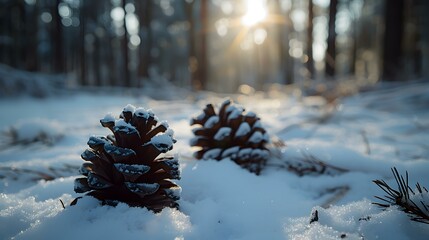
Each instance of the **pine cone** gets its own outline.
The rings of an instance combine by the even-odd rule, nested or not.
[[[258,175],[266,163],[269,155],[269,152],[265,145],[270,140],[265,130],[261,125],[260,120],[255,113],[249,112],[243,116],[245,110],[241,107],[232,104],[231,100],[225,100],[220,107],[218,113],[216,113],[213,104],[208,104],[200,115],[192,119],[190,125],[201,125],[193,129],[195,137],[191,139],[191,146],[196,146],[202,148],[193,154],[196,159],[213,159],[220,160],[229,158],[244,168]]]
[[[81,166],[80,173],[86,177],[75,179],[75,192],[89,195],[101,200],[103,204],[115,205],[118,201],[126,203],[131,206],[145,207],[156,212],[160,211],[165,207],[178,207],[177,202],[181,188],[169,179],[180,179],[179,165],[177,157],[162,157],[155,159],[159,155],[172,149],[173,145],[176,141],[173,137],[173,132],[165,121],[158,124],[158,120],[151,110],[141,109],[128,104],[120,115],[121,119],[117,120],[110,114],[100,120],[102,126],[110,129],[114,135],[102,136],[91,136],[88,142],[90,148],[84,151],[81,156],[86,162]],[[77,198],[72,204],[76,204]]]

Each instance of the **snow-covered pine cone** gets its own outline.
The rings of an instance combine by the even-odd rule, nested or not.
[[[221,105],[217,114],[214,107],[211,103],[207,105],[201,114],[191,120],[191,126],[198,125],[193,130],[195,137],[191,139],[190,145],[201,149],[194,153],[194,157],[198,159],[213,159],[220,160],[228,158],[232,160],[244,168],[259,175],[269,156],[269,152],[265,145],[269,142],[269,137],[256,114],[252,112],[248,112],[244,115],[244,108],[236,105],[229,100],[225,100]]]
[[[131,105],[126,105],[117,121],[110,113],[100,120],[102,126],[110,129],[114,135],[102,136],[91,136],[88,142],[89,148],[80,155],[86,162],[82,165],[80,172],[84,177],[75,179],[75,192],[95,197],[105,204],[115,204],[119,201],[126,203],[131,206],[145,207],[156,212],[160,211],[165,207],[179,207],[176,202],[179,198],[181,188],[170,179],[180,179],[178,158],[165,156],[157,158],[161,153],[165,153],[173,148],[173,144],[177,141],[173,137],[173,132],[165,121],[158,124],[158,120],[151,110],[146,110],[142,108],[136,108]],[[71,204],[76,204],[76,200]]]

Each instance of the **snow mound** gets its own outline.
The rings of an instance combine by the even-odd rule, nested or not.
[[[13,68],[4,64],[0,64],[0,99],[10,97],[25,96],[27,95],[38,98],[42,98],[50,96],[57,95],[60,93],[65,92],[66,86],[66,79],[65,75],[58,74],[56,75],[51,74],[37,73],[25,71]]]
[[[34,119],[29,119],[21,121],[14,125],[8,128],[5,132],[9,139],[10,144],[28,144],[32,143],[37,142],[43,143],[49,145],[53,145],[64,136],[65,130],[63,126],[57,121],[48,119],[36,118]]]
[[[286,235],[290,239],[338,239],[342,238],[349,239],[411,239],[415,240],[422,239],[426,239],[429,234],[429,227],[425,224],[410,221],[404,212],[392,207],[385,211],[382,211],[366,199],[340,206],[336,206],[326,209],[319,207],[313,208],[313,212],[317,210],[318,214],[318,220],[310,224],[310,217],[304,217],[290,220],[284,225]]]

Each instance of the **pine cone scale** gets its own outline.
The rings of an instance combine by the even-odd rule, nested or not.
[[[104,150],[111,158],[114,162],[119,163],[124,163],[133,162],[135,161],[136,153],[131,149],[126,148],[118,147],[112,144],[108,144],[104,145]]]

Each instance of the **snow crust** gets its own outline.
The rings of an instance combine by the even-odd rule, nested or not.
[[[52,146],[38,145],[9,145],[0,149],[0,239],[235,239],[339,239],[343,236],[347,239],[428,239],[429,225],[410,221],[408,216],[394,206],[384,211],[372,204],[374,196],[385,195],[371,180],[382,179],[395,186],[390,170],[395,165],[401,174],[408,170],[410,187],[417,182],[428,188],[429,151],[426,143],[429,126],[428,83],[412,83],[398,86],[385,86],[381,89],[342,99],[338,105],[332,106],[322,104],[316,108],[307,106],[305,101],[282,94],[272,98],[257,96],[236,96],[260,116],[267,131],[283,141],[286,146],[272,141],[271,154],[267,161],[272,165],[262,171],[259,177],[230,161],[197,161],[192,156],[194,149],[187,144],[193,136],[188,117],[200,111],[199,107],[214,99],[222,99],[214,95],[200,96],[197,103],[188,100],[174,101],[160,101],[144,98],[78,94],[62,98],[51,97],[41,101],[26,98],[0,100],[0,109],[8,114],[0,118],[1,125],[7,129],[23,121],[40,118],[47,119],[38,126],[52,128],[50,121],[56,118],[61,124],[63,138]],[[70,201],[81,195],[72,190],[82,162],[80,155],[86,148],[89,135],[104,136],[107,130],[96,123],[107,112],[119,112],[128,102],[136,106],[152,107],[160,118],[168,120],[178,140],[171,152],[178,155],[182,180],[174,181],[182,187],[168,194],[176,194],[181,190],[180,210],[166,209],[156,214],[145,209],[131,207],[120,203],[117,207],[101,206],[98,201],[90,197],[84,197],[74,206],[69,206]],[[335,175],[312,175],[301,177],[280,167],[288,159],[305,159],[313,156],[319,160],[348,171]],[[137,191],[154,191],[150,186],[130,186]],[[310,224],[310,214],[318,210],[319,220]],[[151,141],[166,144],[167,135]],[[245,149],[243,154],[269,154]],[[414,200],[428,199],[427,195],[416,195]],[[30,119],[26,109],[35,109]]]

